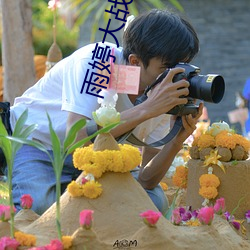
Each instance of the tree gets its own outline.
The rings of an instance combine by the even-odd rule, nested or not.
[[[106,25],[111,17],[111,13],[104,10],[110,10],[113,5],[117,2],[117,7],[119,9],[125,10],[123,5],[118,3],[122,3],[122,0],[117,1],[99,0],[62,0],[68,2],[72,9],[76,10],[75,16],[76,22],[75,24],[81,26],[81,32],[84,39],[84,43],[79,45],[83,45],[89,41],[94,42],[96,39],[96,35],[98,41],[101,40],[99,35],[103,32],[97,32],[99,27],[103,26],[103,22]],[[153,8],[162,9],[166,8],[165,1],[163,0],[126,0],[124,1],[129,4],[127,6],[129,14],[136,16],[143,10],[147,10]],[[180,11],[183,11],[183,7],[180,4],[178,0],[168,0],[174,7]],[[111,21],[111,29],[119,27],[119,22],[121,25],[122,21],[115,20],[115,25],[113,28],[112,25],[113,23]],[[118,39],[119,41],[121,38],[121,33]],[[91,27],[91,31],[89,31],[88,27]]]
[[[3,30],[2,35],[2,55],[4,71],[4,100],[13,103],[15,97],[21,94],[29,87],[34,84],[36,76],[35,77],[34,59],[34,53],[32,41],[32,0],[2,0],[2,26]]]

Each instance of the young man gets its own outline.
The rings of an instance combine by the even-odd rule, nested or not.
[[[133,129],[138,137],[148,143],[159,140],[169,132],[170,122],[170,115],[165,114],[177,105],[187,104],[187,98],[182,98],[190,93],[188,89],[189,84],[185,79],[173,83],[173,78],[176,74],[185,71],[181,68],[172,68],[179,62],[190,62],[199,50],[199,43],[196,33],[190,24],[178,16],[167,11],[157,10],[152,10],[147,13],[140,15],[131,22],[124,33],[122,48],[110,43],[98,43],[99,46],[114,48],[115,63],[139,66],[141,69],[139,91],[138,95],[142,94],[145,88],[153,82],[163,72],[168,68],[171,69],[163,81],[153,88],[147,100],[139,105],[133,105],[136,96],[119,94],[118,101],[116,108],[121,114],[121,120],[127,121],[111,131],[115,138]],[[83,89],[83,83],[88,70],[93,70],[90,64],[96,44],[90,44],[78,50],[70,56],[57,63],[42,79],[29,89],[20,97],[16,98],[11,111],[11,123],[13,128],[16,120],[27,107],[29,112],[27,125],[38,123],[38,128],[32,135],[32,139],[40,141],[50,149],[51,144],[46,110],[51,117],[54,128],[62,141],[69,129],[76,121],[83,118],[92,119],[92,112],[98,108],[97,97],[86,93]],[[33,210],[40,214],[44,212],[55,200],[55,178],[52,166],[47,156],[36,148],[24,145],[17,153],[14,164],[13,175],[13,196],[16,207],[20,210],[20,197],[24,194],[29,194],[34,198]],[[174,139],[160,149],[145,147],[143,151],[143,161],[139,171],[134,175],[145,189],[160,211],[165,212],[168,205],[164,193],[160,188],[159,184],[185,140],[195,130],[197,121],[201,113],[202,103],[199,108],[199,113],[194,118],[191,114],[182,117],[183,126]],[[71,155],[65,162],[61,180],[62,184],[62,190],[66,189],[68,183],[79,175],[79,171],[73,167]],[[79,139],[87,136],[86,127],[77,134]],[[173,121],[177,117],[172,117]]]

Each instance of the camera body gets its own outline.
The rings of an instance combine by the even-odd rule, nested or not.
[[[180,67],[185,69],[185,72],[179,73],[174,76],[173,81],[174,82],[184,79],[188,81],[190,85],[188,86],[189,92],[189,96],[183,96],[184,98],[188,98],[188,103],[184,105],[178,105],[173,108],[166,113],[181,116],[191,114],[197,114],[198,110],[198,106],[195,103],[195,99],[199,99],[206,102],[215,103],[219,103],[222,99],[224,95],[225,89],[225,83],[223,78],[221,75],[213,74],[203,75],[199,75],[201,69],[196,66],[186,63],[179,63],[174,67]],[[143,95],[136,99],[135,105],[141,103],[147,99],[147,92],[163,80],[170,70],[168,69],[157,78],[155,82],[150,85],[145,91]]]

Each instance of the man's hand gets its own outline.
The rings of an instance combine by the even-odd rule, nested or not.
[[[180,144],[178,143],[183,143],[195,130],[196,129],[196,125],[200,117],[201,117],[204,105],[205,104],[201,103],[199,104],[198,113],[195,115],[190,114],[188,115],[182,116],[182,124],[183,126],[174,139],[174,142]],[[172,116],[172,120],[171,123],[173,123],[175,121],[176,117],[177,116]]]
[[[184,79],[174,82],[173,81],[174,76],[179,73],[184,72],[184,69],[179,67],[171,69],[161,83],[157,84],[151,91],[149,96],[147,100],[141,104],[145,106],[147,111],[152,117],[156,117],[169,111],[175,106],[180,105],[187,104],[188,100],[184,96],[188,96],[189,92],[188,88],[190,83]]]

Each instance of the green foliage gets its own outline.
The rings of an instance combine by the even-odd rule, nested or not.
[[[12,189],[12,180],[13,164],[16,153],[20,148],[23,144],[17,141],[11,141],[9,138],[8,134],[4,125],[1,119],[0,120],[0,147],[1,147],[5,157],[8,169],[8,183],[9,199],[9,203],[11,207],[11,217],[10,222],[11,226],[11,230],[10,234],[13,239],[14,237],[14,215]],[[21,139],[25,139],[36,129],[37,125],[31,125],[27,127],[24,126],[28,116],[28,110],[25,110],[19,118],[16,123],[13,133],[13,137],[17,137]]]
[[[9,194],[8,196],[9,191],[7,183],[3,182],[0,182],[0,204],[7,205],[9,205]]]
[[[40,0],[41,1],[32,1],[32,7],[33,13],[32,17],[33,27],[33,42],[35,54],[47,55],[49,49],[53,42],[53,12],[48,7],[48,1],[44,1]],[[65,22],[61,16],[60,17],[57,12],[56,25],[56,39],[57,43],[61,49],[64,57],[68,56],[74,51],[75,51],[78,45],[78,36],[79,30],[78,26],[74,26],[71,30],[67,28]]]
[[[52,122],[48,114],[47,115],[49,125],[50,135],[52,146],[53,155],[52,157],[45,145],[37,141],[30,140],[23,136],[18,133],[12,136],[7,136],[2,138],[5,140],[14,142],[18,145],[26,144],[35,147],[40,150],[46,153],[52,163],[56,178],[56,221],[58,236],[61,241],[62,237],[60,218],[60,207],[61,185],[61,177],[62,171],[66,157],[70,154],[73,153],[76,148],[81,147],[93,138],[95,138],[98,134],[103,133],[107,133],[113,128],[120,124],[120,122],[112,124],[108,126],[101,129],[88,137],[76,142],[77,134],[86,124],[86,120],[84,119],[79,120],[72,126],[64,140],[62,146],[58,136],[53,128]],[[18,123],[17,123],[18,127],[14,130],[20,131],[20,127]],[[29,130],[27,128],[25,131]]]
[[[77,26],[84,24],[87,19],[90,18],[92,19],[92,30],[91,41],[94,41],[96,32],[100,26],[100,22],[107,23],[111,17],[112,13],[105,12],[105,9],[110,10],[113,3],[106,0],[69,0],[72,8],[77,8],[76,21]],[[140,12],[140,10],[148,10],[154,8],[161,9],[165,9],[166,7],[162,0],[137,0],[128,5],[128,10],[131,15],[137,16]],[[183,11],[183,8],[177,0],[168,0],[174,7],[180,11]]]

